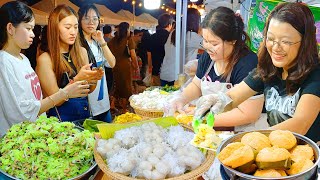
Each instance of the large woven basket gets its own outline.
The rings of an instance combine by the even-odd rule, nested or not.
[[[170,178],[167,178],[167,180],[195,180],[208,170],[212,164],[214,160],[215,156],[213,151],[207,151],[206,158],[204,162],[197,168],[193,170],[182,175]],[[113,180],[133,180],[138,178],[134,178],[123,175],[119,173],[115,173],[109,170],[107,164],[97,151],[96,149],[97,147],[97,142],[96,142],[94,150],[94,154],[95,160],[97,163],[100,169],[105,173],[107,177]],[[182,124],[179,125],[183,126],[186,129],[192,131],[193,131],[192,128],[189,127]]]
[[[162,110],[152,109],[144,109],[135,105],[134,104],[131,100],[130,103],[130,105],[134,110],[135,113],[141,116],[151,118],[156,118],[163,117],[164,113]]]

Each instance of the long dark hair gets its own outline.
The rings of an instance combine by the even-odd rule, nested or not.
[[[123,39],[127,39],[128,37],[127,32],[128,34],[129,24],[126,22],[121,22],[118,27],[118,31],[116,32],[116,36],[114,37],[117,42],[121,42]]]
[[[14,27],[17,27],[20,23],[24,22],[27,23],[33,20],[34,19],[34,15],[31,9],[25,4],[21,2],[17,1],[12,1],[5,3],[0,9],[0,49],[3,49],[8,40],[7,29],[6,27],[8,23],[12,23]]]
[[[265,46],[266,40],[265,40],[269,26],[270,20],[273,19],[290,24],[293,27],[301,34],[302,38],[300,47],[297,56],[293,62],[292,66],[288,69],[288,75],[286,81],[286,87],[287,93],[295,93],[308,75],[319,64],[319,60],[317,47],[316,36],[316,30],[314,18],[312,13],[308,7],[300,3],[282,3],[277,6],[274,9],[270,14],[267,20],[264,31],[264,39],[258,53],[258,57],[259,61],[257,70],[258,74],[265,82],[269,82],[277,78],[282,78],[282,68],[278,68],[273,65],[272,60]]]
[[[187,25],[186,29],[187,33],[188,31],[197,33],[199,32],[201,16],[200,17],[200,13],[197,9],[193,8],[189,8],[187,12]],[[175,43],[176,33],[174,29],[171,36],[171,42],[175,47]]]
[[[239,60],[241,58],[249,54],[250,50],[248,46],[250,43],[250,38],[244,30],[244,24],[242,18],[238,15],[234,13],[234,11],[226,7],[219,7],[211,11],[207,14],[202,23],[202,28],[208,29],[224,41],[230,42],[235,41],[234,47],[229,58],[229,62],[222,76],[223,78],[227,78],[231,74],[232,70],[235,65]]]
[[[79,20],[79,32],[81,45],[86,49],[88,53],[89,63],[96,63],[96,61],[92,51],[89,45],[84,36],[83,31],[81,24],[81,21],[83,17],[87,15],[88,11],[91,9],[95,11],[99,19],[100,19],[100,14],[98,10],[95,5],[91,4],[88,4],[81,7],[78,12]],[[97,27],[97,30],[100,29],[100,20],[99,23]],[[99,48],[97,49],[101,50],[100,46],[98,44]]]

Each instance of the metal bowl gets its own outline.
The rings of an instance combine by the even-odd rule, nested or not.
[[[299,145],[303,145],[308,144],[313,148],[315,160],[313,166],[307,170],[298,174],[287,176],[282,177],[272,178],[259,177],[243,173],[229,167],[222,164],[220,160],[219,161],[230,178],[232,180],[236,179],[243,180],[269,180],[273,179],[282,180],[305,180],[312,179],[317,172],[317,164],[318,166],[320,160],[319,157],[320,151],[318,145],[314,142],[308,138],[299,134],[295,133],[293,133],[294,135],[297,139],[297,144]],[[223,141],[217,150],[217,153],[221,152],[228,144],[235,142],[240,142],[242,137],[246,134],[250,132],[259,132],[268,136],[272,130],[255,130],[257,131],[252,131],[239,133]]]
[[[95,173],[96,167],[97,167],[97,163],[95,162],[94,155],[92,158],[92,164],[90,168],[88,170],[81,174],[77,176],[70,179],[68,180],[79,180],[83,178],[84,179],[89,179],[88,176],[93,175],[91,174]],[[19,180],[21,179],[12,176],[8,174],[1,169],[0,170],[0,180],[4,179],[5,180]],[[83,127],[75,126],[75,128],[80,130],[82,131],[85,129],[81,128]],[[1,140],[3,136],[1,138],[0,136],[0,140]]]

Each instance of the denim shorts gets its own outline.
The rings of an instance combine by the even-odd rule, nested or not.
[[[84,98],[72,98],[65,102],[60,106],[58,106],[55,108],[51,108],[48,112],[47,114],[49,117],[52,116],[58,117],[57,112],[57,110],[59,114],[62,121],[74,121],[89,118],[90,116],[89,106],[87,97],[82,97]]]

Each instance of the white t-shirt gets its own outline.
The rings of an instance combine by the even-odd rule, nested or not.
[[[201,49],[200,45],[203,39],[200,35],[195,32],[192,32],[188,31],[186,35],[186,48],[185,63],[190,62],[188,61],[197,59],[198,49]]]
[[[15,57],[5,51],[0,50],[0,103],[0,136],[4,135],[9,128],[13,125],[25,121],[35,121],[37,117],[40,110],[41,105],[40,101],[42,98],[42,93],[40,84],[39,79],[34,70],[33,70],[27,57],[22,54],[20,55],[24,58],[22,60]]]
[[[177,80],[178,76],[178,72],[175,71],[176,67],[175,54],[175,47],[171,42],[172,31],[169,35],[167,40],[164,46],[165,51],[165,55],[160,70],[160,79],[169,82]]]
[[[175,47],[171,42],[171,37],[172,33],[171,32],[165,44],[165,55],[160,71],[160,78],[161,80],[170,81],[168,82],[174,81],[178,79],[178,73],[180,72],[176,72],[176,63],[177,65],[175,58],[176,53],[175,51]],[[200,44],[202,40],[202,37],[196,33],[188,31],[186,37],[186,59],[185,63],[189,62],[188,61],[196,59],[198,51],[199,47],[200,49]]]
[[[101,80],[100,79],[97,83],[97,85],[94,91],[88,95],[90,109],[91,109],[93,116],[96,116],[105,112],[109,110],[110,109],[110,105],[108,93],[108,89],[106,80],[106,76],[104,75]],[[93,42],[91,43],[88,42],[90,48],[92,52],[95,57],[96,62],[100,62],[107,59],[104,57],[102,49],[99,51],[97,43],[95,41],[91,41]],[[103,82],[103,99],[99,100],[98,99],[99,94],[100,90],[101,82],[102,80]],[[105,65],[103,66],[109,67],[111,67],[110,66],[107,61],[105,61]]]

